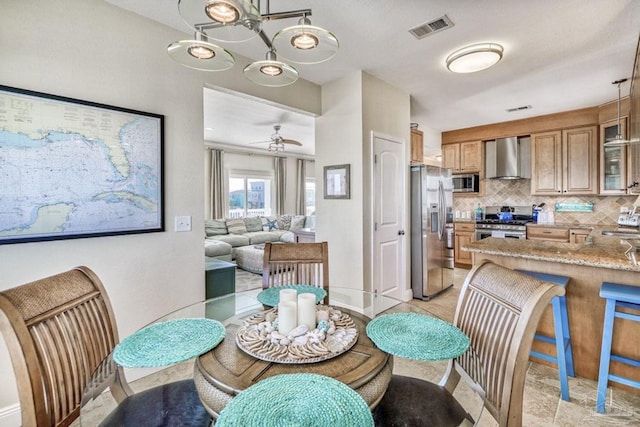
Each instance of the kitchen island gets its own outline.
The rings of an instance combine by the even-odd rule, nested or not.
[[[601,235],[601,229],[595,228],[588,237],[586,243],[578,244],[541,241],[537,240],[488,238],[467,244],[462,249],[471,252],[474,265],[486,259],[513,269],[522,269],[566,276],[571,278],[566,290],[570,330],[576,375],[597,380],[602,336],[605,302],[599,295],[600,286],[604,281],[640,286],[640,266],[631,261],[625,253],[629,245],[623,243],[619,237]],[[640,331],[637,323],[616,318],[613,345],[613,352],[640,359]],[[640,370],[612,362],[610,372],[640,380]],[[543,316],[538,327],[538,332],[553,337],[553,319],[550,307]],[[549,354],[555,354],[555,348],[550,344],[534,341],[534,349]],[[615,383],[611,384],[617,387],[624,387]]]

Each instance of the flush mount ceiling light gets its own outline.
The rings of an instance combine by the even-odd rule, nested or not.
[[[493,43],[481,43],[468,46],[457,50],[450,54],[446,59],[447,68],[451,71],[457,73],[471,73],[487,69],[494,65],[501,60],[503,53],[503,46]]]
[[[621,84],[629,80],[626,78],[622,78],[611,83],[616,84],[618,87],[617,116],[617,131],[616,135],[614,139],[603,144],[606,147],[619,146],[623,146],[631,144],[635,144],[640,143],[640,139],[634,139],[630,140],[622,138],[621,118],[620,113],[621,115],[620,105],[621,107]]]
[[[167,47],[167,51],[170,57],[179,63],[190,68],[205,71],[221,71],[226,70],[232,67],[234,63],[234,58],[228,51],[214,44],[208,42],[205,36],[200,33],[196,32],[193,40],[183,40],[172,43]]]
[[[296,69],[283,62],[278,61],[274,50],[270,50],[266,55],[265,61],[257,61],[252,63],[245,67],[243,73],[250,81],[263,86],[277,87],[289,85],[295,82],[298,78],[298,73]]]
[[[245,76],[257,84],[268,86],[283,86],[297,81],[298,73],[293,67],[276,59],[276,54],[289,61],[304,64],[314,64],[328,60],[335,55],[339,47],[338,39],[329,31],[311,24],[309,17],[312,13],[311,9],[296,10],[270,13],[270,0],[196,0],[178,0],[179,12],[185,22],[197,33],[207,38],[225,42],[240,42],[247,41],[258,35],[267,47],[268,51],[266,61],[258,61],[251,64],[244,69]],[[177,61],[188,67],[215,71],[215,67],[206,67],[201,64],[215,57],[218,53],[209,46],[192,46],[185,41],[172,43],[169,47],[169,53]],[[279,31],[271,40],[262,29],[262,22],[299,17],[298,24]],[[192,56],[199,59],[194,63],[200,67],[194,67]],[[180,53],[174,51],[180,47]],[[265,6],[263,11],[261,4]]]

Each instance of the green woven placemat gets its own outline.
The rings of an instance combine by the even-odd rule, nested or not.
[[[303,293],[314,293],[316,296],[316,302],[319,302],[328,295],[324,289],[316,286],[308,285],[284,285],[282,286],[275,286],[262,291],[258,294],[257,298],[263,305],[274,307],[279,303],[279,291],[285,289],[295,289],[298,294]]]
[[[469,347],[469,339],[461,330],[449,323],[437,318],[416,313],[392,313],[375,318],[366,325],[366,332],[370,339],[382,350],[393,355],[416,360],[424,360],[433,361],[451,359],[463,354]]]
[[[284,374],[271,377],[259,382],[240,393],[222,410],[216,422],[216,427],[235,427],[258,426],[265,427],[288,426],[323,427],[366,427],[374,425],[372,414],[367,404],[359,394],[343,383],[332,378],[316,374],[301,373],[299,374]]]
[[[189,318],[168,321],[151,325],[142,329],[126,338],[116,346],[113,356],[114,361],[124,367],[157,367],[169,365],[181,362],[209,351],[221,342],[225,335],[225,327],[219,322],[215,320],[202,318]]]

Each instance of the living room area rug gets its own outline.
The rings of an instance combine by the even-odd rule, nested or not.
[[[236,274],[235,291],[240,292],[254,289],[258,289],[262,287],[262,275],[249,272],[239,268],[236,270]]]

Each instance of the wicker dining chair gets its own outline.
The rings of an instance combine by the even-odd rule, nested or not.
[[[490,262],[485,262],[471,269],[465,280],[458,301],[453,323],[470,338],[470,348],[466,353],[449,362],[446,372],[438,385],[410,377],[393,376],[388,389],[374,413],[377,426],[455,426],[467,423],[473,424],[473,419],[452,395],[461,377],[483,398],[485,408],[492,415],[501,427],[522,425],[522,407],[524,386],[530,350],[539,319],[553,297],[565,294],[562,287],[542,281]]]
[[[317,243],[266,243],[264,249],[262,285],[264,289],[275,286],[298,284],[303,284],[321,287],[328,292],[329,280],[328,242],[319,242]]]
[[[99,396],[108,386],[119,406],[109,417],[118,425],[140,425],[140,419],[160,425],[166,420],[175,420],[177,416],[195,420],[201,425],[208,425],[210,418],[201,404],[192,381],[181,381],[134,394],[127,383],[122,370],[108,356],[118,342],[118,334],[110,302],[103,285],[95,273],[87,267],[77,267],[71,270],[0,292],[0,329],[7,345],[17,381],[23,427],[67,426],[79,417],[84,391],[91,390],[85,399]],[[178,397],[170,401],[176,405],[175,410],[168,409],[165,396],[174,394]]]

